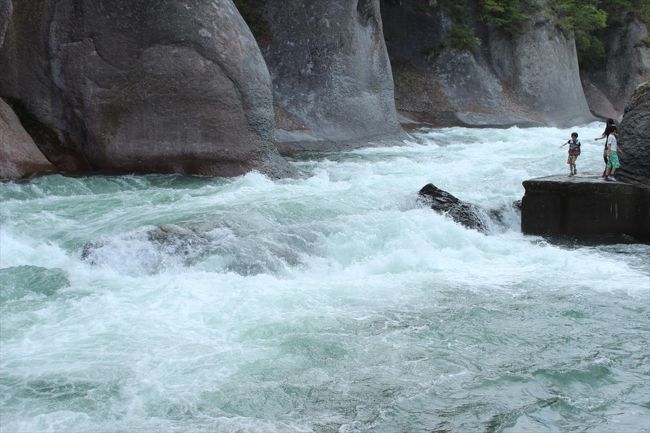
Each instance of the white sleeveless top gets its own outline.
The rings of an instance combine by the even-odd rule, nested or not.
[[[606,144],[611,146],[611,151],[617,151],[617,141],[616,137],[612,134],[613,135],[609,135],[607,139]]]

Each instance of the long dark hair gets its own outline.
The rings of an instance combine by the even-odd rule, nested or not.
[[[617,129],[615,122],[613,119],[609,118],[606,123],[606,127],[603,133],[603,135],[608,136],[610,135],[612,131]]]

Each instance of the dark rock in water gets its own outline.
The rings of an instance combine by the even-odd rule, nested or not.
[[[273,175],[287,173],[291,170],[272,145],[273,115],[271,82],[267,67],[252,34],[231,0],[191,0],[183,2],[172,0],[59,0],[13,1],[13,13],[0,54],[0,94],[19,102],[28,114],[48,131],[42,144],[34,134],[38,147],[81,152],[93,169],[106,172],[178,172],[188,174],[234,176],[256,168]]]
[[[341,147],[347,147],[352,142],[387,136],[402,137],[395,109],[393,81],[390,64],[386,50],[378,0],[237,0],[240,9],[251,11],[247,16],[249,23],[254,29],[273,79],[273,90],[276,107],[276,141],[283,144],[278,147],[289,153],[293,150],[333,150],[339,142]]]
[[[13,5],[12,4],[12,0],[2,0],[0,3],[0,49],[4,42],[4,38],[6,29],[7,29],[12,12]]]
[[[630,103],[626,109],[620,129],[621,131],[620,139],[622,148],[624,152],[621,157],[622,173],[646,183],[650,185],[650,81],[640,87],[634,94]]]
[[[541,235],[564,235],[577,236],[610,235],[628,235],[642,241],[650,241],[650,187],[644,185],[619,182],[607,182],[596,176],[588,177],[583,176],[571,178],[556,176],[528,180],[524,182],[525,194],[522,201],[522,232],[526,234]]]
[[[13,111],[1,98],[0,101],[0,179],[15,179],[25,177],[37,173],[55,170],[55,167],[50,163],[36,146],[31,138],[23,128]]]
[[[436,187],[432,184],[427,184],[418,193],[420,200],[428,205],[436,212],[447,214],[455,221],[471,229],[475,229],[484,232],[488,231],[484,221],[485,213],[480,207],[462,201],[451,194]]]

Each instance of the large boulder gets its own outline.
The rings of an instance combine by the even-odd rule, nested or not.
[[[641,86],[634,94],[629,105],[626,109],[621,125],[621,134],[620,138],[622,145],[623,153],[621,158],[622,172],[630,177],[637,178],[650,185],[650,81]]]
[[[489,28],[476,19],[468,23],[482,42],[474,50],[453,48],[449,42],[456,24],[449,15],[446,3],[415,0],[382,0],[382,11],[388,50],[393,65],[397,109],[410,118],[438,125],[501,126],[517,125],[528,126],[546,124],[569,125],[592,120],[580,83],[576,51],[573,39],[567,38],[559,31],[545,6],[531,16],[515,37]],[[476,9],[478,2],[469,2],[468,17],[481,15]]]
[[[0,179],[16,179],[32,175],[36,173],[50,171],[56,169],[45,157],[36,146],[31,138],[24,129],[12,109],[0,98]]]
[[[327,149],[333,143],[361,142],[370,138],[386,136],[401,136],[402,132],[397,119],[394,101],[393,78],[384,40],[378,0],[266,0],[239,0],[242,9],[251,11],[249,22],[254,29],[258,28],[258,39],[273,79],[273,90],[276,107],[276,139],[287,150],[306,147],[315,150]]]
[[[0,56],[0,94],[19,101],[29,115],[52,132],[43,147],[80,151],[93,169],[114,172],[164,172],[232,176],[257,168],[278,173],[286,168],[272,145],[273,113],[270,76],[256,42],[231,0],[190,0],[182,2],[171,0],[115,0],[99,2],[92,0],[32,0],[14,3],[13,17]]]
[[[583,83],[591,110],[598,116],[617,119],[621,117],[636,88],[642,83],[650,80],[650,47],[647,43],[649,36],[647,26],[637,18],[630,14],[622,23],[605,31],[604,40],[607,54],[607,58],[602,64],[596,65],[583,73]]]

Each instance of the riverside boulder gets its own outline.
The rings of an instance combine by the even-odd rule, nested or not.
[[[621,165],[623,174],[638,179],[645,183],[650,184],[650,82],[648,82],[638,88],[634,94],[625,112],[621,125],[621,147],[624,152],[621,156]]]
[[[272,145],[273,112],[270,76],[256,42],[231,0],[191,0],[180,2],[169,0],[113,0],[106,2],[87,0],[34,0],[15,3],[12,18],[0,56],[0,94],[19,101],[30,115],[51,131],[55,142],[43,145],[81,152],[94,170],[113,172],[177,172],[191,174],[233,176],[258,168],[272,174],[285,174],[289,168]]]
[[[53,171],[55,168],[45,157],[36,146],[31,138],[24,129],[12,109],[0,98],[0,180],[21,178],[41,172]]]
[[[418,192],[419,200],[429,206],[436,212],[446,214],[451,217],[454,221],[471,229],[475,229],[484,232],[488,231],[485,222],[485,213],[477,206],[460,200],[451,194],[438,188],[432,184],[427,184]]]

